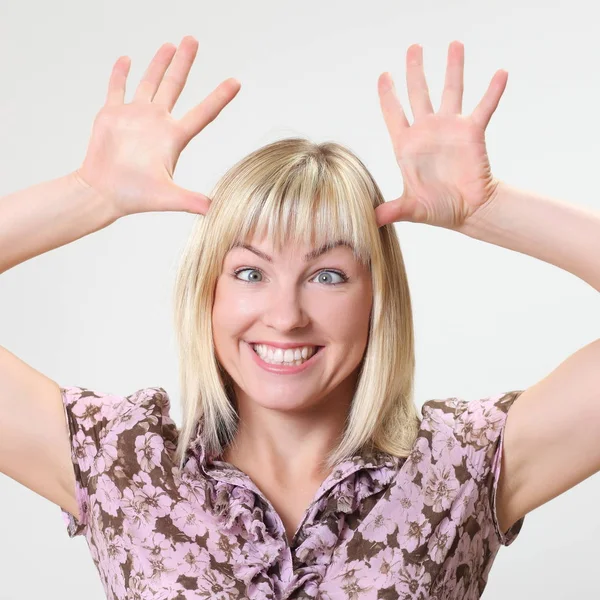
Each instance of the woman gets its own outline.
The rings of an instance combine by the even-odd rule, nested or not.
[[[171,178],[181,150],[238,94],[239,82],[227,80],[178,122],[170,116],[197,52],[197,42],[188,36],[179,47],[163,45],[151,63],[130,104],[123,103],[129,60],[119,59],[113,69],[106,103],[97,117],[85,161],[76,173],[3,198],[0,204],[0,271],[108,225],[123,216],[145,211],[180,210],[202,214],[184,252],[175,292],[184,416],[181,432],[170,417],[170,399],[163,388],[144,388],[124,398],[80,387],[60,387],[7,351],[0,352],[0,470],[61,507],[71,536],[85,534],[108,598],[353,598],[479,598],[498,548],[515,541],[527,513],[600,470],[599,341],[582,348],[536,386],[470,402],[454,398],[426,401],[420,418],[413,402],[414,349],[410,295],[394,222],[407,220],[446,228],[545,260],[573,273],[600,290],[600,218],[581,209],[512,188],[492,176],[483,134],[504,90],[508,74],[500,70],[472,115],[461,115],[464,53],[462,43],[451,43],[441,110],[433,112],[423,71],[421,47],[412,45],[407,51],[407,82],[414,123],[409,125],[387,73],[378,80],[381,106],[404,181],[403,197],[386,203],[364,164],[348,150],[334,143],[316,145],[301,139],[282,140],[257,150],[229,170],[210,197],[176,187]]]

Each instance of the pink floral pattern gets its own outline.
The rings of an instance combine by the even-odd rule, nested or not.
[[[496,511],[496,493],[501,464],[504,425],[508,411],[520,390],[469,402],[455,398],[428,401],[423,405],[421,426],[411,454],[406,459],[375,451],[364,451],[339,464],[320,486],[292,540],[288,541],[280,517],[249,477],[230,464],[206,455],[198,434],[188,450],[183,470],[173,463],[179,431],[170,415],[170,400],[164,388],[144,388],[124,398],[79,387],[61,388],[70,437],[80,520],[62,509],[69,537],[84,535],[109,600],[161,600],[232,599],[271,600],[480,599],[499,546],[512,544],[521,530],[523,517],[504,533],[499,530]]]

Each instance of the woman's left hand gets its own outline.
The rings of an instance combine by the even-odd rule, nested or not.
[[[384,73],[379,77],[378,88],[382,112],[404,180],[404,191],[400,198],[386,202],[375,209],[378,226],[400,221],[410,221],[459,230],[478,209],[493,200],[499,182],[492,175],[485,144],[485,130],[497,106],[506,86],[508,72],[501,70],[496,72],[485,94],[471,115],[462,115],[464,59],[464,45],[456,40],[449,45],[446,75],[441,105],[437,114],[433,110],[423,68],[422,46],[411,45],[407,51],[407,89],[414,120],[413,125],[409,124],[399,100],[389,73]]]

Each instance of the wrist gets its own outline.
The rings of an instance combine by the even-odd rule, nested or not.
[[[488,199],[467,218],[462,225],[456,228],[455,230],[468,236],[477,239],[483,239],[485,232],[492,228],[498,207],[502,202],[502,197],[506,190],[507,184],[501,180],[493,179],[490,188]]]
[[[67,179],[72,190],[77,190],[82,194],[91,208],[97,213],[99,221],[105,226],[110,225],[124,215],[120,213],[115,203],[104,196],[84,179],[78,168],[67,175]]]

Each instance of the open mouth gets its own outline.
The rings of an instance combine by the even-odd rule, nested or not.
[[[321,355],[324,346],[312,346],[310,352],[304,352],[305,358],[300,352],[300,358],[296,359],[296,353],[293,357],[288,354],[288,360],[282,360],[281,353],[278,353],[278,360],[273,357],[273,353],[266,352],[264,346],[251,344],[252,343],[244,342],[252,351],[252,355],[255,362],[265,370],[276,373],[296,373],[304,370],[314,363],[316,359]]]
[[[265,362],[269,364],[284,366],[299,366],[307,362],[323,348],[323,346],[307,346],[290,349],[284,349],[269,347],[259,344],[250,344],[254,352]]]

